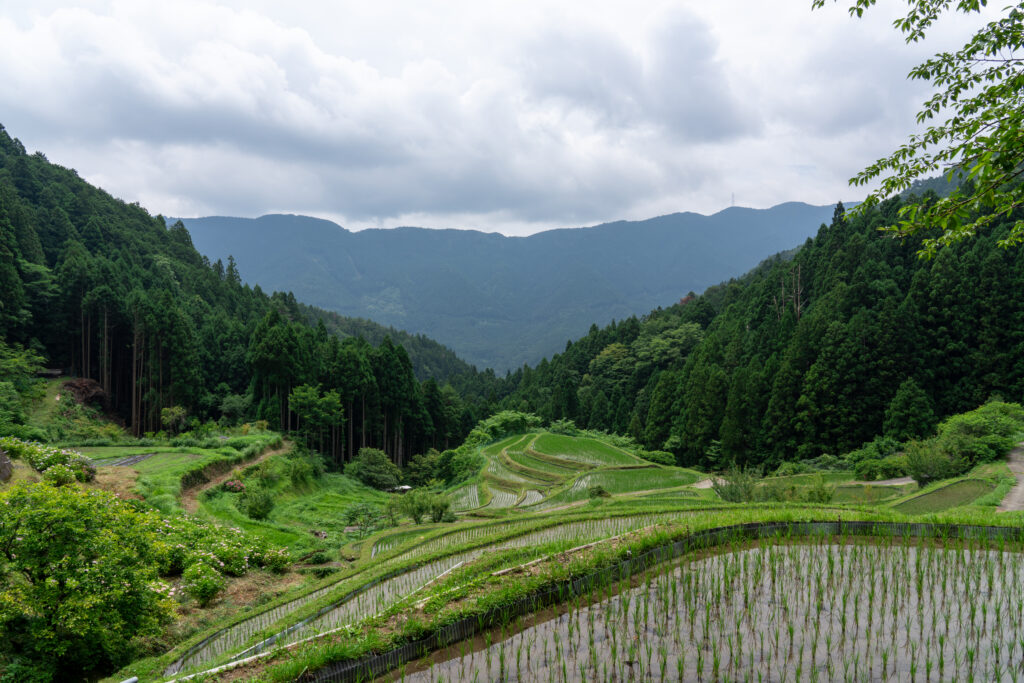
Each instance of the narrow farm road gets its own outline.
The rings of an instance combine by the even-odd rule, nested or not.
[[[912,477],[906,476],[902,477],[883,480],[874,480],[870,481],[866,480],[854,480],[844,483],[848,485],[861,485],[884,486],[894,486],[910,484],[914,483],[915,481]]]
[[[203,485],[188,489],[181,496],[181,507],[190,514],[195,514],[199,506],[198,497],[202,492],[215,487],[232,478],[235,474],[235,468],[215,477]],[[289,442],[285,442],[280,448],[268,451],[252,460],[238,466],[247,467],[261,462],[273,456],[287,452],[293,445]]]
[[[1017,479],[1017,483],[1010,491],[1003,500],[998,508],[998,511],[1017,511],[1024,510],[1024,442],[1008,454],[1008,467]]]

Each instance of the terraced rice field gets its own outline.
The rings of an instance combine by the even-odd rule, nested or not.
[[[532,444],[532,448],[539,453],[578,461],[595,466],[624,466],[644,464],[644,461],[624,451],[594,439],[571,437],[557,434],[545,433],[537,437]]]
[[[515,506],[519,498],[518,492],[492,486],[488,488],[491,495],[491,499],[486,507],[491,508],[506,508]]]
[[[167,675],[196,668],[229,653],[236,659],[264,650],[268,647],[290,643],[372,616],[410,595],[429,582],[461,563],[471,561],[492,548],[520,548],[560,541],[585,543],[614,536],[674,518],[686,513],[664,513],[651,515],[634,515],[601,519],[572,521],[515,536],[515,526],[505,522],[488,524],[447,534],[409,550],[387,561],[396,565],[411,554],[422,555],[467,544],[473,540],[508,530],[507,537],[480,547],[447,556],[368,586],[356,594],[345,597],[339,594],[339,600],[307,623],[284,627],[287,616],[309,603],[340,589],[335,585],[329,585],[266,612],[255,615],[216,634],[210,640],[168,669]],[[278,623],[282,629],[272,642],[250,644],[254,635]]]
[[[488,462],[485,471],[495,479],[504,482],[508,482],[514,485],[519,484],[535,484],[537,480],[522,475],[505,466],[499,457],[492,457]]]
[[[458,511],[462,511],[476,508],[480,506],[478,486],[475,484],[470,484],[457,489],[450,494],[453,510]]]
[[[695,472],[678,468],[666,468],[653,465],[640,469],[604,469],[591,472],[578,477],[570,487],[550,497],[536,508],[541,509],[580,501],[589,498],[589,489],[594,486],[599,486],[608,492],[614,494],[670,488],[688,485],[697,481],[701,475]]]
[[[543,498],[543,494],[536,490],[527,490],[523,498],[518,504],[520,507],[532,505],[540,502]]]
[[[574,463],[570,461],[562,460],[552,457],[548,459],[537,457],[527,450],[521,451],[510,450],[506,451],[508,459],[524,468],[557,478],[562,478],[575,475],[580,471],[582,463]]]
[[[677,565],[636,587],[608,585],[574,604],[566,613],[459,656],[402,675],[404,680],[593,681],[659,680],[804,681],[1019,680],[1024,674],[1024,643],[1018,634],[1024,616],[1024,565],[1021,554],[960,546],[859,544],[844,545],[827,542],[780,546],[765,541],[750,549],[727,552]]]
[[[940,511],[966,504],[993,490],[996,486],[990,482],[972,479],[968,479],[953,483],[915,497],[893,506],[897,510],[906,514],[923,514]]]

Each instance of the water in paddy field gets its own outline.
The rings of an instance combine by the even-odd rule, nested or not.
[[[619,594],[614,586],[558,616],[494,643],[478,643],[479,649],[448,659],[429,666],[413,663],[391,678],[410,681],[798,681],[1024,680],[1024,558],[1020,553],[926,546],[828,545],[769,545],[691,561]]]

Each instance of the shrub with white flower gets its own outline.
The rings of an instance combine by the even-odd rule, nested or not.
[[[63,464],[55,464],[47,468],[43,473],[43,478],[46,482],[55,486],[62,486],[76,482],[75,472],[69,467]]]
[[[159,634],[160,625],[171,617],[171,606],[164,593],[155,587],[158,581],[152,535],[147,529],[149,516],[107,492],[41,483],[16,485],[0,493],[0,548],[4,549],[0,570],[0,661],[7,662],[16,656],[40,672],[49,674],[56,680],[93,680],[134,658],[140,639]]]
[[[63,449],[37,442],[19,439],[12,437],[0,437],[0,446],[11,458],[22,459],[38,472],[43,473],[55,465],[66,465],[72,469],[78,481],[92,481],[96,474],[96,469],[91,460],[77,451],[69,449]]]
[[[197,600],[201,606],[206,606],[221,592],[226,585],[226,580],[219,572],[204,561],[197,561],[186,569],[182,575],[182,588],[190,596]]]

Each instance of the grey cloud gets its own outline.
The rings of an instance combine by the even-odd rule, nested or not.
[[[715,19],[715,30],[688,10],[637,7],[635,25],[622,32],[614,21],[587,21],[608,9],[597,4],[589,14],[570,9],[557,23],[545,15],[495,36],[493,52],[451,34],[451,50],[438,50],[415,22],[393,28],[383,55],[347,55],[344,40],[315,42],[306,31],[255,13],[203,1],[186,5],[204,16],[170,20],[145,3],[125,3],[106,9],[81,9],[73,20],[43,12],[17,26],[0,20],[0,42],[10,45],[12,59],[0,61],[0,121],[30,146],[105,183],[111,192],[169,214],[226,213],[254,215],[270,211],[321,213],[369,224],[392,224],[399,216],[473,216],[553,226],[647,217],[635,211],[714,210],[728,203],[729,193],[758,197],[763,206],[787,199],[807,199],[827,186],[830,202],[865,152],[849,139],[874,135],[878,145],[891,146],[890,132],[906,132],[906,112],[920,99],[903,80],[910,63],[897,34],[867,51],[842,40],[851,27],[843,23],[833,35],[808,35],[807,54],[789,60],[788,46],[762,41],[782,65],[776,71],[739,58],[737,38]],[[446,25],[448,6],[424,6],[435,31]],[[794,164],[812,164],[822,172],[792,180]],[[424,38],[428,46],[395,55],[402,42]],[[531,13],[513,5],[503,8],[517,19]],[[473,23],[450,22],[476,37]]]
[[[754,132],[759,125],[744,101],[733,93],[728,76],[717,55],[718,46],[707,25],[685,12],[677,11],[665,16],[652,37],[650,64],[647,71],[647,98],[652,110],[657,112],[665,126],[682,139],[714,142],[732,139]]]
[[[734,94],[726,71],[717,56],[718,45],[708,26],[690,13],[677,9],[660,15],[644,46],[645,54],[631,50],[615,35],[586,28],[561,28],[536,39],[530,47],[522,74],[531,93],[541,99],[550,98],[597,113],[601,124],[614,128],[639,128],[654,124],[681,141],[714,142],[728,140],[756,131],[759,125],[748,104]]]

